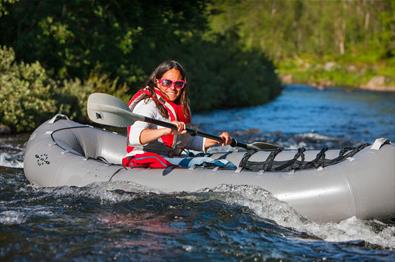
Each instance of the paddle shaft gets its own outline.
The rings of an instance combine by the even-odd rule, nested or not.
[[[215,140],[219,142],[224,142],[222,138],[221,137],[206,133],[192,128],[186,127],[186,129],[185,129],[189,134],[193,136],[197,135]],[[159,120],[143,116],[145,122],[168,128],[175,129],[177,129],[175,125],[171,123]],[[236,146],[241,147],[247,149],[248,146],[246,144],[238,142],[237,142],[233,137],[230,145],[234,147]]]
[[[128,106],[119,99],[110,95],[102,93],[94,93],[89,96],[87,106],[88,115],[91,120],[99,124],[120,127],[125,127],[129,126],[136,121],[141,121],[172,129],[176,129],[175,125],[169,122],[155,119],[141,115],[133,113]],[[278,150],[279,146],[265,142],[255,142],[252,144],[246,144],[238,142],[233,138],[230,145],[234,147],[241,147],[246,149],[259,150],[268,150],[266,151]],[[187,127],[186,130],[190,135],[197,135],[215,140],[221,143],[225,142],[221,137],[208,134],[192,128]]]

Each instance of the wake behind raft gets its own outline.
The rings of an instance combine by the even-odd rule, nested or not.
[[[126,169],[121,166],[126,140],[124,136],[72,121],[61,115],[56,115],[35,130],[28,141],[24,158],[24,174],[31,184],[48,187],[69,186],[83,186],[99,182],[118,182],[123,181],[132,182],[148,189],[165,193],[184,192],[193,192],[226,184],[231,185],[245,185],[261,187],[280,200],[286,202],[306,218],[318,222],[336,222],[354,216],[363,219],[383,219],[395,217],[395,147],[387,140],[379,139],[371,146],[362,146],[347,150],[309,150],[302,152],[295,150],[285,150],[276,153],[263,151],[251,152],[242,151],[215,153],[210,157],[215,158],[225,157],[239,167],[237,170],[223,170],[216,168],[199,167],[192,169],[176,168],[164,177],[163,170],[139,168]],[[308,167],[291,172],[286,168],[282,171],[275,171],[276,167],[288,162],[298,163],[314,163]],[[303,161],[299,160],[303,154]],[[260,165],[262,170],[258,171]]]

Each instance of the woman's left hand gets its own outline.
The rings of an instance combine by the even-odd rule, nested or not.
[[[223,141],[224,142],[220,144],[222,145],[230,145],[232,141],[232,139],[229,133],[227,132],[223,132],[219,135],[222,139]]]
[[[223,146],[226,145],[230,145],[232,141],[232,138],[228,132],[223,132],[218,136],[223,140],[222,143],[216,140],[207,138],[205,141],[205,145],[204,146],[206,150],[210,147],[214,146],[219,144]]]

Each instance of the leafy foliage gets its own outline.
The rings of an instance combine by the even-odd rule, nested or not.
[[[0,47],[0,102],[0,115],[1,123],[11,126],[17,131],[29,130],[38,123],[43,121],[56,112],[56,103],[51,95],[54,89],[54,82],[48,76],[44,68],[38,62],[31,64],[26,64],[22,63],[18,64],[14,63],[15,57],[13,50],[5,47]]]
[[[93,72],[85,81],[81,81],[81,80],[77,78],[72,80],[65,80],[61,86],[56,93],[56,96],[61,103],[59,106],[59,110],[67,115],[71,118],[80,121],[87,121],[87,100],[89,95],[95,92],[108,93],[114,94],[116,96],[123,98],[126,102],[128,98],[125,96],[127,88],[125,84],[119,85],[117,79],[112,80],[106,75],[100,75]]]
[[[305,53],[327,55],[343,55],[348,53],[359,54],[370,52],[384,56],[389,54],[394,55],[395,27],[395,2],[391,0],[351,0],[347,1],[341,0],[324,1],[308,0],[296,0],[292,1],[284,0],[273,1],[269,0],[250,0],[240,1],[221,0],[213,2],[210,8],[213,14],[209,20],[214,31],[222,33],[232,28],[236,28],[238,33],[242,37],[242,42],[246,48],[258,48],[268,53],[272,58],[279,59]]]
[[[187,68],[191,89],[192,107],[194,111],[228,107],[254,105],[268,101],[281,91],[281,85],[273,64],[265,55],[252,49],[243,51],[240,47],[239,36],[231,31],[220,35],[212,33],[208,25],[207,0],[186,1],[166,0],[161,1],[149,0],[108,0],[66,0],[52,1],[24,0],[18,1],[8,0],[6,4],[0,3],[0,11],[3,10],[0,20],[0,43],[13,48],[17,54],[16,59],[19,67],[25,62],[33,65],[40,60],[40,67],[45,73],[45,78],[52,83],[43,90],[37,91],[54,105],[50,108],[41,107],[43,117],[58,110],[79,120],[86,121],[85,104],[88,94],[94,91],[101,91],[116,95],[126,100],[138,89],[142,87],[152,70],[162,61],[168,59],[177,59]],[[32,129],[33,125],[26,124],[17,129]],[[16,126],[18,122],[6,120],[9,125]]]
[[[331,85],[342,85],[361,86],[375,76],[384,76],[387,80],[389,85],[395,86],[395,70],[390,70],[395,60],[395,0],[335,0],[327,1],[305,0],[275,0],[247,0],[243,1],[229,0],[217,0],[210,5],[210,25],[215,32],[223,34],[232,29],[240,36],[240,44],[247,50],[254,49],[266,54],[274,60],[279,69],[280,74],[293,76],[295,81],[313,84],[319,82],[325,82]],[[335,62],[337,66],[337,70],[326,70],[313,65],[307,68],[297,67],[301,60],[305,64],[311,64],[312,60],[319,65]],[[355,70],[348,70],[352,68],[357,69],[358,75]]]
[[[100,75],[93,73],[84,81],[78,79],[70,80],[66,80],[61,83],[54,80],[49,77],[47,71],[37,62],[31,64],[19,63],[15,63],[15,52],[10,48],[0,47],[0,102],[0,122],[10,127],[17,132],[26,131],[30,131],[56,113],[63,113],[68,115],[71,119],[82,120],[86,121],[86,102],[88,95],[94,92],[99,92],[112,93],[121,97],[123,94],[125,99],[126,86],[118,84],[118,80],[111,80],[107,75]]]

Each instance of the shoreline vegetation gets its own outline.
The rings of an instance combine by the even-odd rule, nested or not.
[[[335,86],[351,89],[355,88],[366,89],[374,91],[395,91],[395,0],[334,0],[330,1],[300,0],[289,1],[285,0],[269,1],[264,0],[260,1],[251,0],[239,1],[217,0],[211,8],[213,14],[209,18],[211,27],[215,32],[222,33],[231,31],[240,36],[240,45],[246,50],[257,50],[264,53],[274,61],[277,71],[284,83],[300,83],[307,84],[320,88]]]
[[[127,1],[63,0],[55,1],[5,0],[0,2],[0,88],[0,133],[14,133],[29,132],[56,113],[62,113],[77,121],[87,122],[86,99],[91,92],[103,92],[117,96],[126,102],[142,86],[154,66],[165,59],[174,59],[179,61],[187,68],[190,86],[191,107],[194,112],[223,108],[244,107],[267,103],[280,94],[284,83],[304,83],[321,89],[333,86],[351,89],[357,88],[378,91],[395,91],[395,4],[394,0],[339,0],[327,1],[305,0],[257,0],[234,1],[230,0],[162,1],[154,4],[149,1]]]
[[[395,80],[393,76],[384,71],[392,66],[388,65],[372,65],[354,61],[350,63],[343,63],[333,59],[327,62],[316,58],[313,63],[306,59],[297,58],[292,60],[283,61],[279,63],[277,71],[281,80],[285,84],[304,84],[309,85],[318,89],[322,89],[336,87],[352,90],[353,89],[358,89],[381,92],[395,92]]]
[[[187,69],[190,88],[191,108],[193,112],[212,110],[216,108],[228,108],[262,104],[271,100],[280,94],[282,85],[271,59],[259,52],[242,49],[238,42],[239,36],[228,32],[221,34],[213,32],[209,27],[207,8],[209,2],[204,0],[192,1],[160,1],[154,4],[150,1],[118,1],[70,0],[49,1],[7,0],[0,3],[0,105],[0,124],[8,126],[12,133],[29,132],[56,113],[62,113],[79,122],[88,122],[86,111],[86,103],[88,95],[94,92],[102,92],[117,96],[126,103],[138,89],[142,88],[151,71],[159,62],[169,59],[178,60]]]

